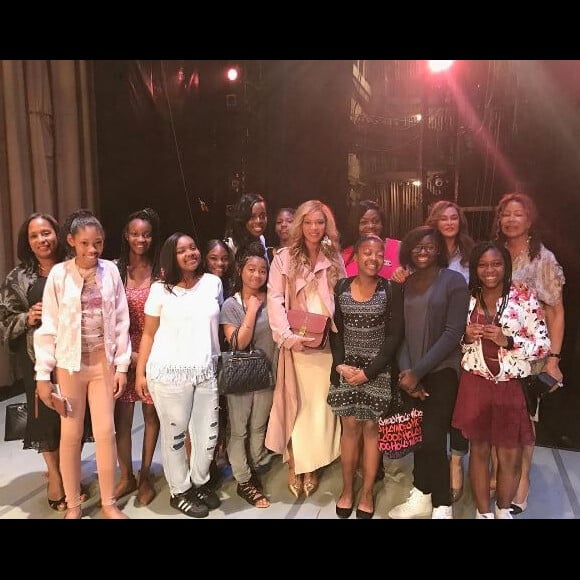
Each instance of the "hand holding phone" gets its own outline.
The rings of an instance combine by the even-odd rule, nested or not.
[[[67,398],[62,396],[59,385],[54,383],[53,387],[53,391],[51,394],[51,401],[54,409],[60,416],[67,417],[69,412],[73,411]]]
[[[536,383],[536,387],[539,395],[541,396],[550,392],[556,387],[563,387],[562,383],[557,379],[546,372],[542,372],[537,375]]]

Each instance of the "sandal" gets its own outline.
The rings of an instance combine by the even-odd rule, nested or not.
[[[61,498],[56,500],[47,499],[49,507],[55,511],[62,512],[67,510],[66,495]],[[85,486],[81,485],[80,492],[80,502],[83,503],[90,499],[90,494],[88,488]]]
[[[58,512],[62,512],[67,510],[67,505],[65,496],[63,496],[63,497],[57,500],[52,500],[48,498],[48,504],[51,509]]]
[[[267,508],[271,505],[267,497],[263,494],[261,490],[250,481],[245,483],[239,483],[237,487],[237,494],[255,508]]]

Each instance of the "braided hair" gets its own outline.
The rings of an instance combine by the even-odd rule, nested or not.
[[[138,219],[148,222],[151,226],[151,243],[147,252],[147,256],[150,261],[152,269],[152,279],[157,279],[159,276],[159,259],[161,243],[160,234],[160,220],[156,211],[150,208],[144,208],[129,215],[124,226],[121,238],[121,244],[119,257],[117,261],[117,265],[124,284],[127,284],[127,268],[129,263],[130,247],[127,238],[129,224],[134,220]]]
[[[483,290],[481,282],[477,274],[478,263],[483,254],[490,250],[495,250],[502,256],[504,264],[504,273],[502,285],[502,299],[498,313],[498,319],[500,318],[508,303],[509,295],[512,282],[512,262],[510,254],[506,247],[500,243],[493,241],[484,241],[475,245],[470,256],[469,269],[469,288],[471,295],[483,305]]]

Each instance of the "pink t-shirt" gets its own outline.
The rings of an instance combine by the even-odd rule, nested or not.
[[[399,266],[399,249],[401,242],[398,240],[387,238],[385,240],[384,263],[383,267],[378,274],[385,279],[390,279],[395,271]],[[342,254],[346,267],[346,272],[348,277],[356,276],[358,273],[358,265],[354,259],[348,263],[347,263],[352,253],[353,249],[352,245],[344,250]]]

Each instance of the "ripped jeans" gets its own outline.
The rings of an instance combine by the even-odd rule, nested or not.
[[[197,488],[209,480],[209,470],[217,440],[218,430],[218,397],[217,382],[214,377],[196,384],[169,385],[150,380],[148,385],[160,422],[160,432],[161,452],[164,472],[172,497],[190,489],[193,483]],[[188,465],[185,443],[186,431],[190,433],[191,445],[191,454]]]

